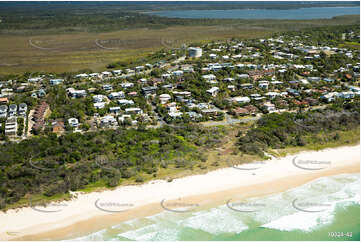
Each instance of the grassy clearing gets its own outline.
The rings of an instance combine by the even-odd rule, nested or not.
[[[127,30],[101,34],[83,33],[52,35],[26,36],[18,36],[2,35],[0,39],[0,74],[21,74],[24,72],[74,72],[86,68],[95,71],[104,70],[107,64],[118,61],[124,61],[135,60],[150,54],[154,51],[161,48],[173,48],[181,46],[182,43],[199,42],[203,42],[234,37],[245,38],[254,38],[268,35],[274,31],[264,28],[251,30],[251,28],[224,28],[221,26],[191,26],[187,27],[171,27],[166,29],[154,30],[145,29]]]
[[[159,29],[133,29],[102,33],[77,32],[56,34],[33,33],[19,30],[18,34],[0,34],[0,74],[21,74],[25,72],[75,72],[84,69],[91,69],[95,71],[104,70],[107,64],[119,61],[127,61],[141,58],[161,48],[175,48],[184,43],[202,43],[214,40],[225,40],[233,37],[243,39],[267,37],[273,33],[284,31],[292,31],[322,26],[359,24],[359,15],[349,15],[331,19],[309,20],[239,20],[239,23],[214,25],[192,26],[175,26]]]

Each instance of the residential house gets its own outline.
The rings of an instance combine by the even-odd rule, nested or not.
[[[112,73],[107,71],[103,71],[105,72],[101,72],[101,74],[102,78],[107,78],[112,76]]]
[[[24,116],[26,116],[27,110],[27,104],[23,103],[20,103],[19,105],[19,109],[18,111],[19,115]]]
[[[122,83],[119,85],[123,88],[130,88],[134,86],[134,83],[133,83],[125,82],[127,83]]]
[[[5,135],[12,136],[16,135],[17,131],[17,118],[15,117],[10,117],[6,120],[5,125]]]
[[[7,104],[8,102],[8,98],[6,97],[0,97],[0,104]]]
[[[143,87],[142,89],[142,93],[145,95],[154,94],[158,88],[155,86],[151,86],[147,87]]]
[[[235,115],[241,116],[245,116],[249,114],[249,111],[247,109],[238,107],[232,110]]]
[[[101,117],[100,123],[100,127],[108,127],[117,126],[118,124],[117,120],[112,116],[110,115],[106,116],[105,115],[102,119]]]
[[[276,110],[275,105],[269,102],[267,102],[263,104],[263,108],[264,107],[266,111],[271,112],[277,111]]]
[[[68,123],[71,127],[76,128],[79,126],[79,122],[77,118],[69,118],[68,121]]]
[[[65,126],[63,121],[60,121],[56,120],[58,121],[53,121],[52,124],[52,132],[57,134],[61,134],[62,133],[65,131]]]
[[[1,105],[0,108],[0,118],[6,118],[7,116],[8,106],[6,105]]]
[[[134,101],[132,100],[123,99],[119,99],[118,101],[117,99],[117,103],[121,105],[134,105]]]
[[[208,93],[212,95],[214,97],[216,97],[220,89],[217,87],[213,87],[209,89],[208,88],[207,93]]]
[[[66,89],[69,96],[73,98],[81,98],[86,96],[87,95],[86,90],[76,90],[73,88],[70,88]]]
[[[9,107],[9,116],[11,117],[12,116],[16,116],[18,107],[17,106],[16,104],[10,104]]]
[[[29,77],[28,82],[35,83],[42,81],[42,78],[40,77],[36,77],[34,78],[30,78]]]
[[[208,81],[212,80],[216,80],[216,76],[212,74],[208,74],[210,75],[202,75],[202,78]]]
[[[113,92],[108,95],[109,99],[116,100],[120,99],[125,97],[125,95],[123,91],[118,91],[120,92]]]
[[[159,97],[159,99],[161,103],[162,104],[166,104],[171,98],[172,97],[168,94],[161,94]]]
[[[268,89],[269,83],[268,81],[259,81],[258,87],[262,89]]]
[[[126,108],[125,111],[125,113],[130,114],[141,114],[143,113],[142,109],[138,108]]]
[[[279,94],[281,93],[273,92],[268,92],[264,95],[267,97],[271,99],[273,99],[281,95]]]
[[[115,107],[111,107],[109,108],[109,112],[115,114],[115,115],[119,115],[121,110],[119,106]]]
[[[240,85],[242,89],[253,89],[253,84],[249,83],[245,83]]]
[[[248,105],[243,107],[243,108],[247,109],[249,113],[249,114],[254,115],[258,112],[258,111],[257,107],[256,107],[252,105]]]
[[[52,86],[57,85],[58,85],[62,83],[63,83],[64,79],[50,79],[49,83],[50,81],[50,85],[54,85]]]
[[[112,85],[108,84],[104,84],[106,85],[103,85],[103,90],[107,91],[111,91],[113,89]]]
[[[93,98],[93,102],[95,103],[99,103],[104,101],[105,100],[105,96],[100,94],[98,95],[94,95]]]
[[[234,97],[231,99],[232,101],[233,102],[241,104],[248,103],[250,102],[250,98],[249,97],[245,97],[237,96],[239,97]]]

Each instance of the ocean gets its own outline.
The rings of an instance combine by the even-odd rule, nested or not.
[[[360,174],[342,174],[337,176],[323,177],[298,187],[276,194],[244,200],[239,200],[242,194],[238,194],[233,198],[227,198],[225,204],[199,209],[181,213],[177,212],[165,211],[155,215],[123,222],[108,228],[71,240],[114,240],[118,241],[135,240],[147,240],[152,241],[165,240],[169,241],[186,240],[203,240],[207,241],[218,240],[228,241],[249,240],[314,240],[318,241],[327,240],[344,240],[360,241]]]
[[[342,15],[360,14],[360,6],[356,7],[319,7],[303,8],[282,10],[278,9],[245,9],[223,10],[183,10],[161,11],[148,12],[148,14],[151,14],[163,17],[178,18],[196,18],[225,19],[293,19],[297,20],[316,19],[327,19]]]

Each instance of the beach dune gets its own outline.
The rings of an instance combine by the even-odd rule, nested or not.
[[[77,193],[77,197],[71,201],[67,201],[42,207],[36,206],[0,212],[0,240],[37,240],[50,239],[55,240],[76,237],[113,225],[125,220],[129,220],[138,217],[148,216],[169,209],[178,209],[177,206],[208,206],[212,204],[224,204],[229,198],[240,195],[244,198],[270,194],[287,190],[323,176],[359,172],[360,162],[360,145],[316,151],[307,151],[281,158],[239,166],[225,168],[213,171],[206,174],[189,176],[168,182],[163,180],[156,180],[142,185],[122,186],[110,191],[94,192],[86,194]]]

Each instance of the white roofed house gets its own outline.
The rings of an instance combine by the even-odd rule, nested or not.
[[[7,113],[8,107],[7,105],[1,105],[0,108],[0,118],[6,118],[7,117]]]
[[[342,92],[338,94],[338,98],[339,97],[347,99],[351,99],[355,97],[355,93],[351,91],[347,91],[349,92]]]
[[[112,73],[108,71],[103,71],[105,72],[101,72],[102,79],[103,78],[107,78],[113,75],[112,74]]]
[[[43,80],[42,79],[41,77],[36,77],[34,78],[30,78],[29,77],[28,82],[36,83]]]
[[[132,100],[123,99],[119,99],[118,101],[117,99],[117,103],[121,105],[134,105],[134,101]]]
[[[125,111],[125,113],[130,114],[141,114],[143,113],[142,109],[138,108],[126,108]]]
[[[216,59],[217,57],[217,55],[212,53],[213,54],[209,54],[209,57],[212,59]]]
[[[90,76],[88,74],[84,73],[80,74],[75,75],[75,78],[80,78],[78,79],[87,78]]]
[[[217,87],[213,87],[209,89],[208,88],[207,93],[208,93],[212,95],[214,97],[216,97],[220,89]]]
[[[271,112],[277,111],[276,110],[276,109],[275,105],[269,102],[267,102],[263,104],[263,108],[264,107],[266,111]]]
[[[118,125],[118,123],[116,119],[112,116],[110,115],[106,115],[108,116],[105,116],[100,119],[100,124],[99,122],[100,127],[113,127]]]
[[[247,74],[237,74],[237,77],[240,79],[245,79],[249,78],[249,75]]]
[[[111,91],[113,89],[112,85],[108,84],[104,84],[106,85],[103,85],[103,89],[106,91]]]
[[[120,75],[122,72],[122,70],[114,70],[111,72],[115,75]]]
[[[125,97],[125,95],[123,91],[118,91],[120,92],[113,92],[108,95],[109,99],[116,100],[121,99]]]
[[[94,108],[99,109],[105,108],[105,104],[107,103],[104,102],[98,102],[93,104]]]
[[[85,97],[87,95],[86,90],[76,90],[73,88],[70,88],[66,89],[69,96],[73,98],[78,98]]]
[[[259,81],[258,87],[262,89],[268,89],[269,83],[268,81]]]
[[[197,58],[202,56],[202,49],[198,47],[191,47],[189,48],[188,49],[189,55],[190,57],[194,57]]]
[[[26,116],[27,110],[27,104],[25,103],[20,103],[19,105],[19,109],[18,111],[19,115],[24,116]]]
[[[216,80],[216,76],[214,74],[211,74],[207,75],[202,75],[202,78],[208,81],[212,80]]]
[[[140,72],[145,70],[145,67],[143,66],[137,66],[136,68],[135,66],[135,71],[138,72]]]
[[[181,70],[176,70],[178,71],[174,71],[173,70],[172,75],[179,77],[179,76],[183,76],[183,73],[185,73]]]
[[[105,100],[105,96],[100,94],[98,95],[94,95],[93,98],[93,102],[96,103],[103,102]]]
[[[172,97],[168,94],[161,94],[160,96],[159,94],[159,99],[161,103],[162,104],[166,104],[171,98]]]
[[[94,95],[93,98],[94,106],[96,109],[100,109],[105,107],[105,101],[104,103],[105,97],[104,95]]]
[[[137,81],[143,84],[145,84],[149,81],[145,78],[141,78]]]
[[[281,95],[279,94],[281,93],[273,92],[268,92],[264,95],[267,97],[271,99],[273,99]]]
[[[69,118],[68,121],[68,123],[70,126],[75,128],[79,126],[79,122],[77,118]]]
[[[115,107],[109,107],[109,112],[116,115],[119,115],[121,110],[119,106]]]
[[[12,116],[16,116],[17,112],[17,105],[15,104],[10,104],[9,107],[9,116],[12,117]]]
[[[235,85],[228,85],[227,88],[232,91],[235,91],[236,89]]]
[[[338,92],[332,92],[328,93],[320,97],[320,99],[326,100],[327,102],[331,102],[335,101],[339,94]]]
[[[249,103],[250,102],[250,98],[248,97],[234,97],[233,96],[232,101],[238,103],[243,103],[241,104],[245,103]]]
[[[12,136],[16,135],[17,131],[17,118],[15,116],[11,116],[13,117],[10,117],[6,120],[5,125],[5,135]]]
[[[58,85],[62,83],[63,83],[64,79],[52,79],[48,82],[50,82],[50,85]]]
[[[164,79],[166,79],[171,78],[171,74],[167,73],[163,74],[160,76]]]
[[[134,86],[134,83],[126,82],[127,83],[122,83],[119,85],[123,88],[130,88]]]
[[[90,76],[88,77],[95,79],[100,77],[101,75],[98,73],[92,73],[88,75]]]

